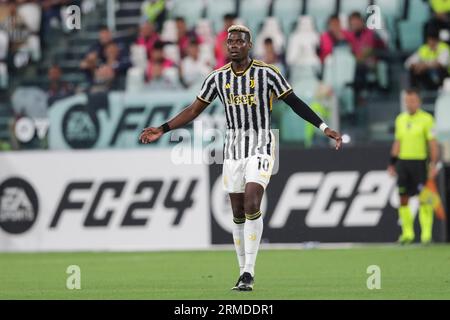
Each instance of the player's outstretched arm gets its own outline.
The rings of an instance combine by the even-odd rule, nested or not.
[[[342,141],[341,135],[340,133],[329,128],[321,118],[305,103],[293,92],[291,92],[282,98],[284,102],[290,106],[294,112],[304,119],[323,131],[325,135],[332,139],[336,141],[336,151],[341,147]]]
[[[139,139],[142,143],[147,144],[153,142],[157,140],[165,133],[171,130],[179,128],[184,126],[194,120],[209,104],[205,102],[198,99],[194,99],[196,100],[189,106],[184,109],[178,114],[173,118],[159,127],[150,127],[143,129]]]

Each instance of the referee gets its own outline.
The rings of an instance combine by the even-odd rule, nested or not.
[[[405,99],[407,111],[397,116],[395,124],[395,140],[392,146],[390,164],[387,169],[391,175],[399,177],[397,181],[400,199],[399,216],[401,221],[402,233],[399,239],[400,244],[407,244],[413,242],[415,237],[414,230],[414,219],[408,204],[409,197],[419,194],[426,183],[427,179],[434,179],[437,173],[436,167],[438,159],[438,146],[433,132],[434,120],[430,114],[420,109],[421,103],[419,92],[415,89],[407,89]],[[419,210],[419,219],[421,230],[421,241],[424,245],[432,241],[433,210],[430,204],[421,202]]]

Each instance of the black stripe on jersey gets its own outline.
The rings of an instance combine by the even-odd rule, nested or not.
[[[224,85],[223,76],[224,76],[223,72],[219,72],[218,75],[218,94],[223,106],[226,106],[226,98],[227,97],[223,96],[223,92],[221,89]],[[228,114],[225,109],[227,108],[224,108],[226,119],[227,125],[227,129],[230,125],[230,120]]]
[[[265,69],[261,69],[259,79],[259,85],[261,88],[262,92],[261,97],[262,99],[258,109],[260,109],[258,111],[260,115],[260,123],[258,133],[258,147],[261,142],[261,147],[264,145],[262,145],[265,141],[265,135],[264,131],[266,119],[265,118],[265,112],[264,108],[266,108],[264,101],[266,97],[264,96],[267,94],[264,89],[264,85],[268,90],[267,81],[267,70]],[[257,151],[260,152],[260,150]],[[261,135],[261,140],[260,138]]]
[[[240,152],[239,152],[241,147],[239,139],[239,131],[242,127],[241,114],[240,110],[240,106],[236,105],[235,104],[232,108],[237,120],[236,127],[234,143],[235,146],[234,151],[234,157],[235,159],[239,159]],[[238,77],[234,76],[236,77],[233,77],[233,87],[232,85],[233,90],[233,94],[236,96],[240,95],[238,85]]]

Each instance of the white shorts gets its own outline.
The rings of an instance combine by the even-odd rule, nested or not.
[[[222,173],[224,190],[229,193],[244,193],[245,189],[245,183],[252,182],[260,184],[265,189],[269,182],[272,172],[274,162],[274,158],[269,155],[264,155],[258,154],[247,158],[237,160],[229,159],[225,159],[223,166],[223,175]]]

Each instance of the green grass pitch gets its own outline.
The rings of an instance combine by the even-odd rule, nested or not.
[[[103,253],[11,253],[0,254],[0,299],[450,299],[450,245],[433,245],[428,247],[416,246],[403,247],[397,246],[370,246],[345,249],[277,250],[259,250],[254,292],[240,292],[230,291],[237,278],[237,261],[234,251],[229,250],[157,252]],[[66,270],[69,265],[78,265],[81,269],[81,290],[67,290],[66,285],[67,276]],[[366,272],[369,265],[378,265],[381,270],[381,290],[368,290],[366,283],[369,276]]]

